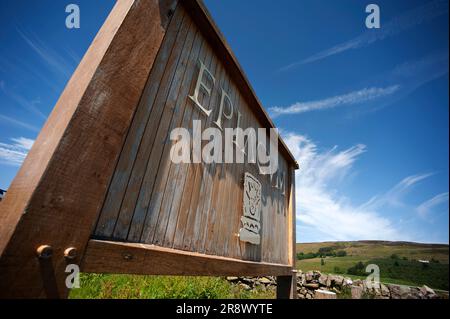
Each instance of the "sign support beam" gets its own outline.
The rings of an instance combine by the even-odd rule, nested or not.
[[[177,3],[175,0],[119,0],[116,4],[65,89],[12,184],[5,199],[0,203],[0,298],[64,298],[69,294],[65,283],[67,262],[63,252],[70,247],[75,247],[79,252],[77,258],[69,262],[75,264],[82,258],[96,220],[125,137],[143,90]],[[43,272],[36,250],[44,244],[53,247],[52,257],[46,261]]]
[[[169,125],[161,126],[150,117],[149,125],[140,111],[150,95],[158,101],[156,114],[168,116],[165,125],[171,120],[180,89],[188,91],[190,70],[184,70],[191,56],[203,55],[221,76],[221,81],[234,90],[233,97],[242,103],[242,113],[246,124],[268,129],[274,126],[255,94],[237,61],[200,0],[118,0],[115,6],[61,95],[55,107],[0,205],[0,298],[67,298],[69,291],[66,283],[68,266],[78,265],[85,272],[173,275],[238,276],[278,275],[278,298],[296,298],[295,253],[295,171],[299,166],[280,137],[279,151],[283,159],[282,169],[288,174],[289,194],[268,191],[264,215],[248,216],[247,225],[261,228],[260,237],[253,237],[247,242],[235,242],[236,215],[224,217],[224,212],[240,212],[240,207],[228,207],[229,202],[242,202],[237,165],[230,170],[236,174],[226,182],[205,175],[198,168],[185,170],[165,164],[161,180],[170,173],[190,173],[190,186],[197,193],[183,195],[183,188],[167,188],[165,183],[158,186],[178,202],[181,211],[188,212],[180,230],[182,247],[175,245],[173,237],[178,225],[173,224],[172,205],[162,206],[161,211],[167,214],[148,225],[160,231],[162,236],[172,231],[168,241],[133,240],[126,236],[119,240],[117,236],[95,235],[95,228],[109,191],[115,187],[114,176],[126,185],[129,181],[120,165],[121,154],[132,157],[126,147],[128,138],[140,145],[142,135],[132,133],[134,123],[153,126],[143,145],[160,145],[155,149],[146,149],[161,160],[162,144],[152,143],[157,137],[166,141]],[[197,247],[194,229],[204,230],[205,239],[215,247]],[[205,185],[199,183],[201,176],[208,177],[208,196],[198,193]],[[108,215],[104,222],[106,226],[116,225],[117,220]],[[141,163],[156,162],[143,154]],[[255,203],[264,198],[259,194],[251,196]],[[135,175],[145,174],[145,168],[139,168]],[[132,195],[129,205],[135,208],[136,204]],[[147,218],[136,222],[141,228]],[[187,233],[184,228],[188,221],[191,227]],[[271,187],[267,177],[262,185]],[[176,40],[179,26],[181,42]],[[219,189],[228,189],[226,197]],[[152,94],[148,93],[148,87],[155,88]],[[144,212],[155,213],[145,206]],[[213,199],[221,205],[210,205]],[[184,243],[192,243],[194,237],[195,246],[189,246]],[[124,222],[125,231],[131,225]],[[184,112],[194,119],[196,115]],[[231,233],[233,239],[225,241]]]

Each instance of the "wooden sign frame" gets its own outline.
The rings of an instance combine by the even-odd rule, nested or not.
[[[202,276],[249,275],[272,275],[278,277],[277,293],[279,298],[296,298],[295,265],[295,170],[299,167],[283,141],[279,139],[279,151],[289,164],[287,180],[288,220],[291,227],[287,228],[289,262],[285,264],[257,262],[161,247],[155,245],[94,239],[92,235],[120,153],[147,80],[177,7],[182,6],[199,28],[217,55],[227,66],[227,71],[263,127],[270,128],[274,126],[255,94],[232,52],[201,1],[195,0],[118,0],[115,6],[70,80],[3,200],[0,204],[0,298],[64,298],[68,296],[65,271],[67,264],[78,264],[83,272],[159,275],[198,275]]]

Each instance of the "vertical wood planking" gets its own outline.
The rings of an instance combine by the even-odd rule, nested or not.
[[[187,176],[186,172],[189,164],[185,163],[176,164],[170,163],[170,170],[168,180],[174,187],[170,189],[172,193],[165,194],[165,199],[170,203],[169,220],[164,237],[164,247],[172,247],[176,228],[178,222],[179,212],[184,191]],[[177,103],[184,105],[184,111],[182,115],[181,123],[178,124],[184,128],[188,127],[192,112],[192,108],[187,97],[192,91],[195,81],[193,81],[194,76],[200,50],[202,43],[202,39],[201,34],[197,31],[192,53],[186,73],[182,92],[180,92]]]
[[[234,169],[233,176],[234,182],[230,197],[229,203],[232,205],[229,212],[229,226],[228,237],[226,237],[225,249],[225,253],[234,258],[242,258],[239,245],[239,231],[241,227],[241,223],[240,219],[243,214],[243,202],[244,170],[244,164],[238,163],[233,165]],[[240,93],[241,92],[237,89],[239,99],[234,111],[232,127],[237,128],[238,124],[238,111],[241,112],[241,105],[245,105],[245,101]],[[235,146],[234,151],[234,156],[236,156],[236,152],[239,152]]]
[[[225,165],[223,162],[215,165],[215,172],[213,182],[213,186],[211,202],[210,206],[212,215],[211,222],[208,226],[209,231],[207,235],[207,241],[205,246],[205,252],[209,254],[216,254],[215,247],[218,240],[218,234],[220,230],[221,221],[222,215],[220,209],[220,200],[222,199],[221,194],[225,193],[224,192],[223,187],[225,181],[226,171]],[[230,79],[227,73],[225,75],[222,88],[227,92],[229,92],[230,83]]]
[[[179,175],[184,175],[184,185],[179,187],[177,191],[178,197],[180,202],[177,214],[176,223],[172,241],[169,240],[170,246],[180,249],[184,249],[183,241],[186,225],[188,221],[188,215],[192,189],[190,188],[195,171],[193,168],[192,164],[181,164],[181,168]],[[186,96],[186,110],[183,118],[182,127],[189,128],[192,122],[191,122],[193,115],[194,109],[190,103],[189,99]],[[200,50],[193,64],[198,66],[198,59],[204,59],[207,44],[200,34],[201,45],[200,43]],[[189,92],[193,92],[195,85],[195,76],[198,76],[199,68],[196,67],[190,84]]]
[[[208,211],[208,216],[206,220],[207,223],[203,232],[204,239],[200,246],[200,252],[209,252],[211,247],[214,236],[214,232],[216,225],[217,221],[216,219],[218,215],[217,210],[212,204],[218,200],[216,195],[219,182],[220,175],[219,170],[221,168],[221,164],[217,163],[212,163],[210,166],[210,177],[209,181],[211,184],[209,190],[208,198],[206,198],[205,208],[204,209]],[[222,70],[219,80],[219,89],[227,89],[229,83],[229,79],[227,74],[225,70]]]
[[[248,109],[246,104],[244,102],[245,107],[241,107],[240,110],[242,114],[241,124],[241,128],[245,131],[247,129],[251,127],[255,124],[252,120],[251,115]],[[240,249],[242,256],[243,260],[253,260],[254,258],[253,253],[253,249],[254,245],[239,240]],[[255,177],[259,175],[255,174],[253,165],[244,162],[242,166],[243,171],[241,173],[241,183],[243,186],[245,172],[249,172]],[[242,188],[242,195],[239,202],[240,207],[239,225],[241,229],[242,224],[240,218],[243,214],[243,206],[244,188]],[[248,153],[248,148],[243,150]]]
[[[192,168],[194,171],[192,182],[190,189],[192,189],[188,215],[188,224],[187,222],[184,238],[184,249],[194,251],[195,249],[196,239],[200,232],[199,228],[202,212],[199,208],[200,206],[199,199],[201,196],[201,187],[203,180],[202,169],[205,163],[195,163],[191,164]],[[219,62],[217,58],[209,45],[208,44],[205,64],[213,75],[216,74]],[[198,120],[201,121],[202,132],[206,127],[206,123],[207,117],[193,104],[194,111],[192,121]],[[216,95],[213,94],[214,90],[212,95],[208,96],[207,100],[202,103],[209,110],[213,104],[214,99]],[[217,85],[217,78],[216,83]]]
[[[234,235],[230,232],[231,212],[237,213],[236,203],[229,201],[231,192],[232,194],[232,190],[238,183],[235,179],[234,171],[237,166],[234,164],[225,163],[221,166],[224,168],[224,178],[223,178],[220,190],[222,191],[220,194],[217,208],[220,218],[214,222],[219,222],[219,228],[217,234],[216,241],[214,245],[216,255],[228,255],[225,251],[225,243],[228,238]],[[239,99],[239,94],[237,89],[233,83],[229,81],[227,93],[230,97],[234,107],[241,107],[238,105]],[[232,122],[227,122],[222,126],[230,128]],[[225,136],[223,133],[222,140],[222,145],[225,145]],[[225,155],[225,148],[222,148],[222,154],[224,160]]]
[[[82,258],[110,184],[121,150],[147,80],[154,63],[176,5],[176,1],[144,1],[124,0],[117,2],[65,89],[13,182],[5,199],[1,204],[0,229],[0,298],[66,297],[68,293],[65,270],[67,262],[63,253],[67,247],[77,247],[77,256],[73,263],[78,264]],[[51,245],[55,254],[44,263],[39,261],[36,255],[36,248],[44,244]]]
[[[119,215],[122,202],[130,177],[138,151],[140,148],[142,137],[148,125],[152,125],[152,117],[151,116],[155,99],[158,92],[163,75],[166,68],[167,61],[172,51],[184,14],[183,9],[178,6],[170,23],[167,32],[156,59],[137,109],[123,148],[112,180],[110,184],[109,190],[96,226],[95,236],[102,237],[111,237]]]
[[[180,215],[177,221],[174,243],[174,247],[184,250],[190,250],[190,243],[193,231],[193,225],[195,221],[195,215],[190,210],[192,199],[195,193],[198,189],[193,188],[196,182],[196,166],[200,164],[191,164],[188,165],[186,180],[184,189],[187,190],[181,200],[180,211]],[[207,67],[211,67],[212,55],[211,47],[204,41],[200,53],[199,58]],[[193,120],[198,120],[200,115],[198,109],[188,101],[188,106],[187,107],[192,109],[191,113],[191,117],[187,125],[192,136],[192,126]],[[196,72],[197,76],[198,72]]]
[[[191,207],[195,213],[194,234],[194,239],[192,237],[191,250],[200,252],[201,240],[204,234],[204,227],[207,227],[203,221],[207,220],[208,211],[204,210],[204,206],[206,191],[209,181],[210,173],[209,169],[212,164],[208,164],[203,162],[196,167],[196,173],[200,178],[200,189],[198,195],[198,199],[195,199],[197,203],[197,207]],[[221,64],[214,52],[212,50],[212,58],[213,60],[212,65],[214,69],[215,83],[215,88],[212,93],[208,109],[214,110],[208,118],[202,114],[201,115],[202,126],[203,130],[214,125],[211,124],[220,99],[220,94],[218,88],[220,87],[222,71]],[[202,141],[202,149],[207,143],[207,141]]]
[[[170,133],[174,128],[178,127],[184,110],[180,103],[176,103],[180,93],[188,61],[191,51],[195,34],[195,29],[190,23],[188,32],[185,39],[185,43],[175,75],[169,94],[165,107],[165,111],[160,121],[156,139],[152,153],[157,154],[155,164],[148,168],[156,171],[149,176],[155,176],[155,182],[152,190],[148,189],[141,189],[141,193],[147,192],[151,192],[150,204],[149,205],[152,209],[147,211],[146,223],[144,223],[144,228],[149,225],[154,232],[151,236],[153,238],[158,237],[158,243],[161,242],[165,232],[170,208],[170,203],[164,201],[164,207],[162,201],[167,183],[173,187],[173,183],[167,179],[170,166],[170,150],[171,146],[170,137]],[[146,236],[143,240],[150,242],[150,237]],[[150,235],[145,228],[146,235]],[[135,237],[142,239],[140,235]]]
[[[177,109],[167,134],[161,136],[161,142],[164,146],[164,154],[159,165],[156,179],[157,181],[156,187],[153,191],[151,202],[161,200],[161,203],[151,204],[150,206],[155,208],[154,212],[147,212],[157,217],[156,222],[155,232],[152,236],[152,240],[149,236],[143,239],[148,242],[152,241],[156,244],[163,244],[166,231],[169,222],[171,223],[170,217],[171,207],[173,203],[173,194],[178,186],[180,186],[173,182],[177,175],[171,175],[170,172],[171,167],[170,150],[172,143],[170,140],[170,132],[179,126],[184,114],[184,107],[190,107],[183,103],[178,102],[178,100],[186,98],[188,92],[182,88],[177,97],[177,101],[174,101],[176,107],[183,104],[183,108],[179,110]],[[183,79],[182,85],[188,85],[188,81],[190,78],[191,72],[186,72],[187,77]],[[156,194],[163,194],[163,197],[159,196],[153,196]],[[185,65],[189,62],[186,60]],[[147,234],[146,230],[143,231]],[[158,209],[155,207],[161,207]],[[186,96],[181,96],[182,94]]]
[[[288,264],[291,264],[295,269],[296,265],[296,234],[294,230],[296,229],[296,205],[295,198],[296,200],[295,193],[295,170],[293,167],[289,167],[289,172],[288,170],[289,177],[288,182],[289,180],[288,187],[289,187],[288,191],[289,197],[288,212],[289,216],[288,227],[288,243],[289,247],[288,252]]]
[[[286,254],[289,224],[288,199],[272,186],[277,182],[269,176],[260,175],[257,164],[215,164],[173,164],[170,159],[170,150],[173,144],[169,137],[171,130],[177,127],[187,128],[192,135],[192,122],[200,119],[202,130],[211,127],[218,127],[213,123],[218,117],[222,86],[230,97],[234,107],[232,120],[223,119],[223,127],[237,128],[237,110],[241,113],[240,126],[243,130],[252,127],[256,129],[261,126],[259,119],[251,109],[248,102],[220,59],[190,16],[181,6],[176,12],[157,58],[158,64],[151,73],[121,155],[94,234],[98,237],[159,245],[172,248],[255,261],[286,263],[290,257]],[[249,172],[260,180],[263,186],[262,193],[264,200],[261,215],[261,245],[253,245],[239,240],[238,233],[242,226],[240,219],[243,213],[243,179],[245,172]],[[193,94],[198,74],[198,60],[202,61],[217,80],[210,96],[203,95],[203,106],[213,111],[209,117],[205,116],[188,97]],[[288,167],[285,158],[279,154],[279,169],[284,172]],[[202,141],[202,149],[210,141]],[[222,142],[226,138],[223,130]],[[223,160],[225,146],[223,142]]]
[[[235,215],[242,215],[242,204],[238,202],[238,191],[241,191],[241,187],[243,178],[242,165],[235,163],[237,164],[230,164],[229,189],[227,193],[227,200],[226,198],[227,207],[224,212],[226,221],[221,238],[223,245],[223,249],[220,255],[236,256],[237,252],[234,244],[239,232],[239,224],[236,226],[235,219]],[[236,95],[235,102],[235,108],[239,107],[243,102],[242,98],[237,87],[233,84],[233,89]],[[235,109],[233,112],[233,118],[230,124],[229,124],[231,128],[235,128],[237,121],[237,114]]]
[[[204,252],[205,248],[205,243],[207,236],[210,223],[212,221],[211,216],[213,216],[211,209],[211,201],[213,185],[213,182],[217,164],[214,162],[210,164],[203,164],[202,168],[202,182],[200,192],[200,198],[197,213],[196,225],[198,230],[193,246],[197,252]],[[220,90],[224,85],[226,77],[226,73],[222,64],[218,62],[216,74],[216,87],[219,89],[214,91],[210,106],[214,106],[216,111],[221,99],[221,95]],[[216,112],[212,112],[211,116],[206,120],[205,127],[211,126],[216,113]],[[207,144],[206,140],[202,145],[203,146]]]
[[[190,24],[190,20],[185,14],[167,65],[155,102],[149,122],[142,140],[141,145],[123,201],[120,214],[113,233],[113,238],[124,240],[128,237],[137,240],[140,236],[140,231],[149,206],[149,198],[155,183],[156,170],[161,156],[160,145],[156,141],[162,118],[170,111],[166,107],[166,102],[175,77],[177,68]],[[138,225],[137,229],[133,226],[130,230],[130,221],[132,226]]]

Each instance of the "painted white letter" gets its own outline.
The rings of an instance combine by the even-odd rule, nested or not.
[[[222,87],[221,92],[221,99],[218,116],[217,120],[213,123],[216,124],[222,131],[222,115],[223,115],[229,120],[231,120],[233,116],[233,105],[231,99]],[[224,110],[224,106],[226,101],[228,101],[229,108],[230,110],[229,114],[225,114]]]
[[[213,110],[208,110],[203,107],[200,102],[199,97],[200,91],[202,88],[209,97],[211,95],[211,91],[214,86],[215,82],[215,79],[211,73],[206,67],[203,63],[203,62],[199,60],[200,65],[200,69],[195,89],[194,94],[193,96],[189,96],[189,97],[195,104],[198,108],[199,107],[208,117],[212,111]],[[203,83],[204,75],[205,74],[207,74],[211,79],[213,83],[212,87],[208,87],[204,81]]]

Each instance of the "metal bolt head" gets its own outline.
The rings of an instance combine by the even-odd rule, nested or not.
[[[51,246],[47,245],[42,245],[38,247],[36,251],[39,258],[42,259],[48,259],[52,257],[53,253],[53,249]]]
[[[68,259],[75,259],[77,256],[77,249],[73,247],[71,247],[67,248],[64,252],[64,257]]]
[[[124,253],[126,254],[123,254],[123,258],[128,261],[132,260],[133,259],[133,255],[128,253]]]

